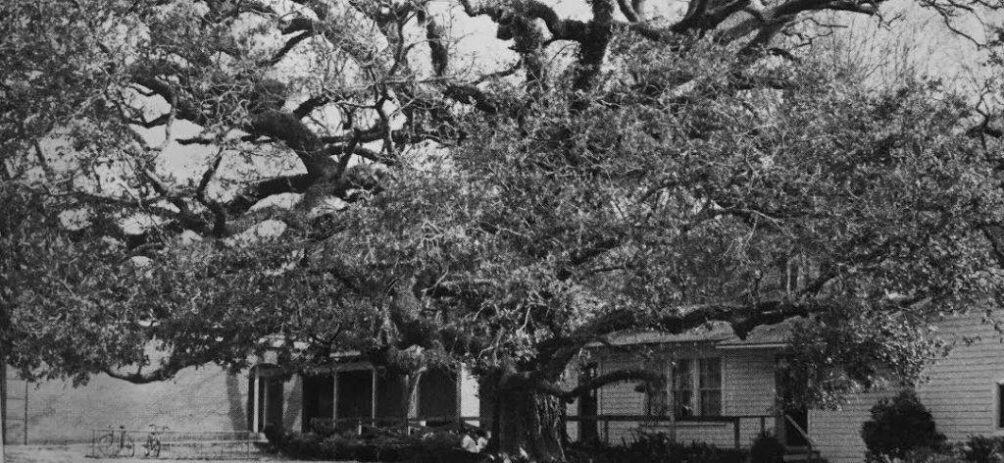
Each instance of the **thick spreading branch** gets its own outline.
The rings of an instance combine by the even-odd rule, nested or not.
[[[623,369],[597,376],[571,389],[564,389],[551,382],[538,382],[535,387],[538,391],[563,399],[570,402],[588,392],[608,385],[630,381],[638,381],[645,382],[656,388],[666,380],[662,374],[651,370],[639,369]]]

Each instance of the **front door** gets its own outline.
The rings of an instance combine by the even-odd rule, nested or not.
[[[785,356],[777,356],[775,360],[775,380],[778,404],[778,408],[781,412],[779,431],[779,437],[786,446],[804,446],[808,444],[805,434],[809,432],[808,411],[804,405],[795,405],[803,401],[796,400],[799,388],[806,386],[794,378],[789,367],[789,359]]]

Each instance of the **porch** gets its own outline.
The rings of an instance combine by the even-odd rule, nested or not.
[[[670,416],[624,415],[566,416],[566,427],[570,438],[576,436],[580,439],[591,438],[610,445],[631,444],[629,439],[624,433],[611,437],[611,425],[629,426],[632,430],[630,440],[646,433],[659,433],[667,436],[672,443],[705,443],[721,448],[750,449],[757,436],[767,432],[777,437],[786,448],[784,462],[804,462],[825,463],[814,441],[798,418],[786,414],[691,417],[679,421]]]
[[[476,381],[464,368],[459,371],[430,370],[422,374],[414,390],[410,391],[405,377],[387,372],[384,368],[375,368],[367,362],[340,363],[328,369],[290,377],[279,374],[278,370],[261,365],[253,371],[249,397],[249,429],[264,433],[269,425],[302,432],[319,431],[327,427],[342,432],[358,432],[364,427],[397,427],[407,423],[414,426],[447,425],[459,422],[462,416],[476,423],[480,410]],[[291,412],[299,416],[290,420]]]

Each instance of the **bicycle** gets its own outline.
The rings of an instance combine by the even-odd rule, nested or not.
[[[103,435],[98,439],[96,449],[100,456],[107,457],[111,457],[122,456],[131,457],[135,455],[135,444],[133,438],[129,436],[124,426],[119,426],[118,437],[113,426],[109,426],[109,430],[107,434]]]
[[[161,426],[151,425],[148,426],[151,428],[146,437],[146,442],[142,445],[145,449],[144,457],[147,458],[153,457],[154,458],[159,458],[161,453],[162,446],[161,441],[161,434],[169,428],[166,426]]]

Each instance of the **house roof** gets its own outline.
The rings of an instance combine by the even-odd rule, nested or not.
[[[755,328],[743,339],[739,337],[728,323],[718,321],[709,323],[681,333],[673,334],[652,330],[623,332],[613,335],[609,340],[609,345],[618,346],[649,344],[696,343],[708,343],[724,349],[781,347],[785,345],[795,324],[801,317],[792,317],[780,323],[768,325],[761,325]],[[602,345],[595,342],[594,347]]]

